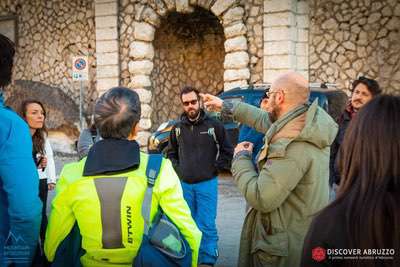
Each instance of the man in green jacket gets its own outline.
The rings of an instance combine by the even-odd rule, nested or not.
[[[222,110],[222,116],[229,117],[254,128],[258,131],[266,134],[263,147],[258,155],[257,164],[258,171],[253,167],[251,154],[253,143],[243,142],[237,145],[232,163],[232,171],[233,177],[238,187],[251,207],[246,216],[242,231],[238,266],[260,266],[299,267],[304,237],[310,224],[312,216],[328,204],[329,192],[328,180],[329,176],[329,163],[330,147],[337,133],[337,126],[333,119],[321,108],[317,106],[317,101],[311,104],[308,103],[309,94],[308,81],[300,75],[294,72],[289,72],[279,77],[272,84],[268,94],[269,98],[267,112],[244,103],[223,101],[215,96],[203,95],[204,103],[209,109]]]

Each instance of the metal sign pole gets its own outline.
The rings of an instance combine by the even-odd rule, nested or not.
[[[79,81],[80,83],[79,105],[79,125],[81,132],[83,129],[84,124],[83,119],[83,110],[84,94],[83,81],[87,81],[88,79],[88,61],[87,56],[76,56],[72,58],[72,69],[73,71],[72,75],[73,81]]]
[[[81,132],[83,129],[83,87],[82,80],[80,80],[80,89],[79,106],[79,113],[80,127]]]

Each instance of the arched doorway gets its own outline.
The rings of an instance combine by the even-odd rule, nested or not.
[[[196,7],[193,12],[188,14],[173,12],[162,18],[160,26],[156,31],[153,43],[154,47],[154,67],[151,75],[151,79],[153,83],[153,92],[151,104],[153,112],[151,118],[153,131],[161,123],[169,119],[176,119],[182,111],[179,96],[180,89],[186,85],[194,86],[202,92],[215,94],[223,90],[224,86],[224,66],[223,66],[225,54],[224,45],[225,38],[223,28],[217,17],[210,12],[200,7]]]

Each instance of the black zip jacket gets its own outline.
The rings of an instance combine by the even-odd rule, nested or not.
[[[338,165],[338,161],[340,156],[339,153],[340,147],[344,139],[344,136],[347,129],[351,121],[351,115],[346,109],[339,119],[338,122],[339,129],[336,137],[334,141],[331,146],[330,163],[330,172],[329,183],[331,187],[335,182],[338,186],[340,183],[340,175]]]
[[[173,127],[170,133],[170,137],[167,152],[167,157],[171,160],[175,170],[181,180],[187,183],[196,183],[208,180],[214,177],[222,170],[229,170],[233,154],[233,148],[226,131],[222,123],[207,116],[203,110],[201,110],[199,119],[194,122],[189,120],[185,113],[181,115],[180,121]],[[219,155],[217,159],[218,148],[215,141],[209,130],[213,127],[216,139],[219,145]],[[179,128],[177,137],[176,128]]]

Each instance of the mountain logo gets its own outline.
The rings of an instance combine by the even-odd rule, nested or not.
[[[14,244],[25,245],[27,244],[25,240],[23,239],[21,235],[16,235],[10,231],[8,236],[5,242],[5,244]]]

